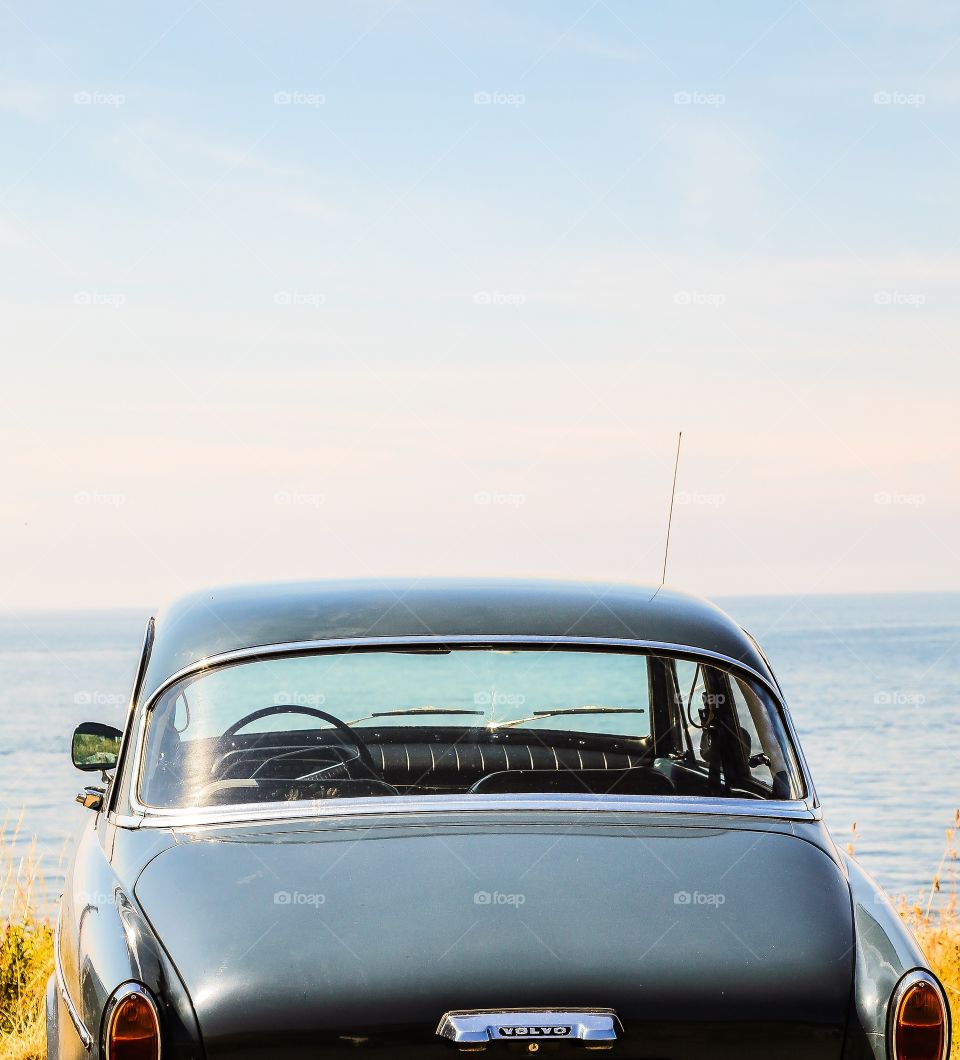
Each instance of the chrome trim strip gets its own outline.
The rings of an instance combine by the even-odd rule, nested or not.
[[[126,711],[123,727],[123,734],[118,752],[116,767],[102,806],[111,812],[116,810],[118,794],[124,773],[129,773],[127,759],[129,751],[128,745],[133,738],[133,721],[138,700],[141,693],[155,637],[155,619],[151,616],[147,622],[133,687]]]
[[[485,797],[482,801],[443,796],[343,799],[309,802],[297,810],[290,804],[256,804],[228,813],[218,806],[216,815],[197,820],[204,812],[146,806],[139,798],[139,780],[144,752],[146,717],[159,698],[180,680],[231,664],[278,656],[373,651],[427,645],[482,648],[487,645],[508,644],[521,649],[553,645],[567,649],[625,651],[643,655],[665,654],[697,661],[712,661],[754,679],[767,690],[780,712],[808,798],[788,801],[727,799],[723,798],[686,799],[683,805],[668,807],[661,795],[654,811],[698,813],[692,802],[705,807],[698,812],[785,819],[819,820],[819,808],[806,763],[782,695],[775,682],[743,662],[718,652],[671,643],[618,638],[566,637],[525,635],[432,635],[377,637],[280,643],[233,650],[202,659],[179,670],[160,684],[138,709],[129,798],[132,815],[141,818],[143,826],[166,827],[176,824],[274,820],[322,815],[337,816],[377,813],[411,813],[455,809],[501,809],[503,804],[492,800],[513,796]],[[654,809],[648,796],[599,796],[591,801],[574,795],[574,803],[557,804],[558,795],[548,800],[526,798],[508,808],[605,810]],[[741,803],[749,809],[732,809],[730,803]],[[115,815],[114,823],[127,820]]]
[[[84,1023],[80,1014],[73,1002],[66,984],[62,966],[60,950],[61,920],[61,914],[57,918],[55,927],[54,950],[54,963],[55,975],[59,994],[84,1047],[88,1051],[93,1047],[94,1039]]]
[[[493,1041],[524,1041],[550,1039],[577,1040],[595,1042],[611,1042],[617,1039],[617,1016],[613,1009],[589,1009],[481,1010],[449,1010],[441,1019],[436,1031],[438,1036],[457,1043],[476,1045]]]
[[[115,819],[117,826],[145,828],[198,827],[250,823],[277,822],[308,819],[382,816],[403,817],[485,811],[609,814],[645,812],[651,814],[748,818],[787,821],[796,820],[814,822],[821,820],[821,814],[802,801],[745,800],[741,799],[650,796],[597,796],[559,793],[547,796],[504,794],[447,796],[443,795],[371,797],[347,799],[315,800],[298,804],[283,802],[250,804],[232,809],[221,807],[154,810],[144,817]]]
[[[911,987],[924,983],[931,986],[938,994],[944,1014],[945,1028],[943,1047],[940,1060],[947,1060],[950,1054],[952,1031],[951,1010],[944,991],[936,976],[924,969],[914,969],[901,977],[894,989],[888,1005],[887,1030],[888,1049],[890,1057],[898,1057],[897,1022],[897,1015],[904,997]]]
[[[801,772],[805,779],[808,800],[814,808],[820,808],[820,801],[813,783],[806,757],[796,731],[791,714],[785,705],[786,701],[785,696],[777,676],[758,641],[747,630],[742,630],[749,639],[767,668],[778,694],[778,699],[782,708],[781,712],[793,745],[793,750],[799,762]]]
[[[751,676],[762,683],[782,703],[782,694],[774,681],[744,662],[714,651],[675,643],[625,638],[610,638],[516,634],[483,636],[477,635],[447,635],[428,634],[399,637],[363,637],[275,643],[231,650],[201,659],[182,668],[164,680],[145,700],[147,708],[165,691],[184,677],[233,662],[290,654],[311,654],[315,652],[341,652],[348,649],[377,650],[395,645],[399,647],[425,645],[472,646],[480,647],[495,644],[510,644],[518,646],[562,645],[568,647],[627,649],[643,654],[662,652],[694,659],[710,659],[722,662]]]
[[[104,1009],[101,1032],[103,1052],[106,1060],[111,1060],[112,1052],[110,1047],[109,1034],[110,1023],[117,1007],[123,1000],[132,995],[139,995],[148,1003],[153,1013],[157,1029],[157,1060],[162,1056],[162,1036],[160,1032],[160,1023],[158,1007],[151,994],[143,984],[135,981],[129,981],[122,984],[113,992]]]
[[[777,699],[780,709],[780,717],[786,728],[790,743],[790,748],[795,758],[797,766],[803,780],[806,793],[806,800],[814,809],[819,809],[821,804],[809,768],[806,757],[793,721],[792,716],[782,697],[778,694]]]

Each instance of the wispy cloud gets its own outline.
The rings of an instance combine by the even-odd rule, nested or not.
[[[4,112],[35,121],[43,121],[49,119],[56,112],[58,101],[56,94],[49,85],[0,81],[0,112]],[[66,102],[66,98],[59,100],[60,105]]]

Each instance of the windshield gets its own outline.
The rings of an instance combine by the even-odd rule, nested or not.
[[[669,656],[611,651],[488,647],[351,651],[272,657],[234,663],[187,677],[166,691],[149,712],[139,786],[140,799],[148,805],[165,808],[344,798],[511,794],[714,796],[757,799],[792,799],[804,793],[777,707],[764,687],[716,666]]]

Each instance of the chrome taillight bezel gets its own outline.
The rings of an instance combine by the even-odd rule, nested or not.
[[[111,1044],[111,1028],[116,1010],[122,1002],[131,996],[138,996],[145,1000],[152,1010],[157,1030],[157,1060],[162,1057],[162,1038],[159,1008],[151,993],[143,984],[136,981],[129,981],[120,985],[111,995],[104,1010],[101,1029],[101,1037],[103,1054],[106,1060],[114,1060]]]
[[[900,978],[892,992],[888,1007],[887,1032],[888,1060],[898,1060],[898,1039],[899,1023],[898,1018],[901,1007],[907,994],[913,987],[925,984],[933,988],[940,1001],[944,1019],[944,1037],[942,1051],[939,1060],[947,1060],[950,1053],[952,1031],[950,1007],[945,992],[936,977],[928,970],[914,969]]]

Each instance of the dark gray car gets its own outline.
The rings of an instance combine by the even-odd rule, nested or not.
[[[863,870],[834,844],[827,829],[778,684],[758,645],[723,612],[694,596],[631,586],[488,582],[306,583],[209,591],[186,598],[150,623],[124,733],[90,722],[74,734],[74,763],[104,777],[78,797],[92,810],[65,885],[47,1006],[49,1055],[56,1059],[345,1057],[426,1058],[457,1054],[576,1056],[599,1050],[629,1060],[944,1060],[949,1051],[949,1014],[942,988],[895,911]]]

